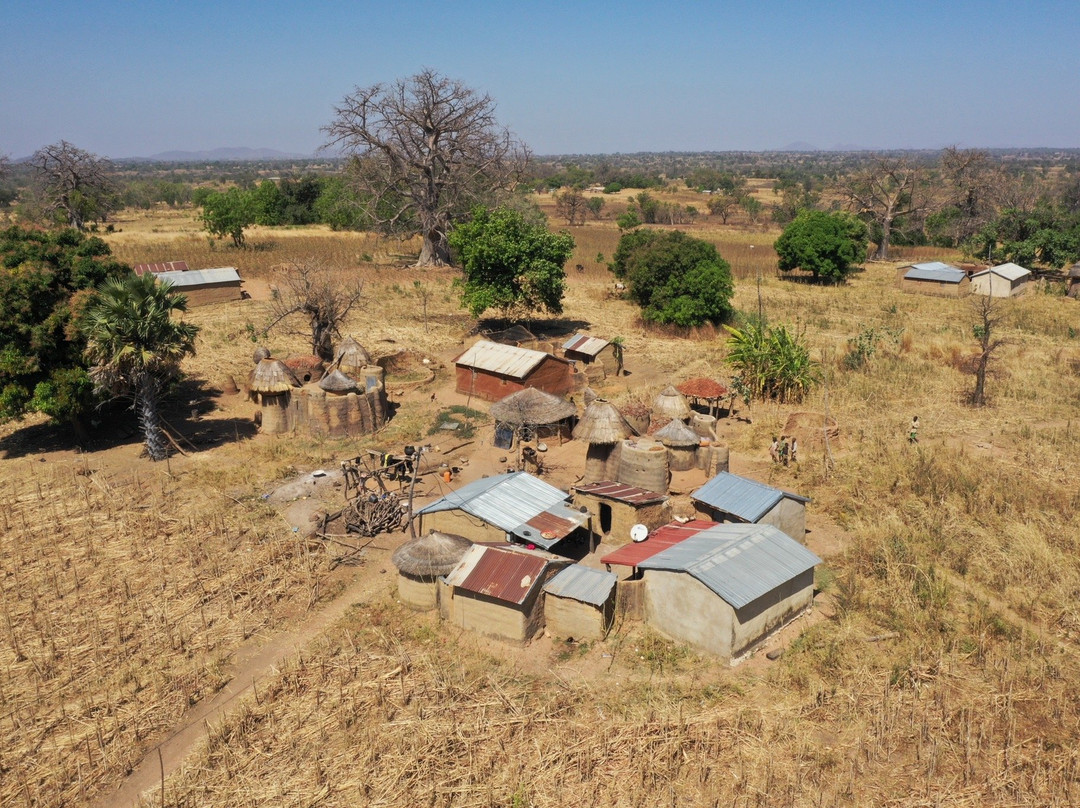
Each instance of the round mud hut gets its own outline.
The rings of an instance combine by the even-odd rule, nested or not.
[[[675,420],[685,421],[691,417],[691,410],[685,397],[674,386],[669,385],[654,399],[652,409],[653,418],[665,418]]]
[[[697,450],[701,443],[701,439],[696,432],[683,422],[679,420],[672,420],[654,435],[667,449],[669,467],[673,471],[685,471],[695,468],[697,464]]]
[[[405,541],[392,555],[392,561],[398,569],[398,594],[402,603],[418,610],[432,610],[438,608],[438,577],[448,574],[455,568],[472,545],[470,540],[459,535],[432,531],[425,535]]]
[[[624,439],[636,433],[614,405],[603,399],[597,398],[586,408],[582,417],[573,431],[573,439],[585,441],[589,444],[587,452],[584,479],[585,483],[614,480],[618,467],[618,447]]]
[[[667,447],[650,437],[637,440],[627,439],[620,444],[617,471],[614,481],[659,493],[666,493],[670,476]]]
[[[578,413],[576,407],[561,397],[533,388],[525,388],[509,395],[490,406],[490,413],[495,421],[496,433],[512,432],[521,440],[528,440],[533,437],[540,438],[559,437],[560,441],[570,437],[574,419]]]
[[[249,377],[248,385],[251,398],[260,406],[262,431],[268,434],[280,434],[290,431],[292,427],[289,415],[292,390],[301,386],[293,372],[280,360],[264,357],[253,369]]]
[[[283,360],[301,383],[306,384],[322,377],[325,367],[323,360],[317,355],[291,357]]]

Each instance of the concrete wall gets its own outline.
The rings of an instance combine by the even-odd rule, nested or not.
[[[506,536],[505,532],[460,510],[450,510],[421,515],[418,530],[418,535],[424,535],[432,530],[460,535],[475,542],[506,542]]]
[[[544,627],[543,599],[539,597],[540,585],[521,607],[483,595],[458,588],[454,590],[453,607],[450,619],[458,626],[484,635],[514,642],[526,642]]]
[[[189,306],[195,306],[241,300],[242,296],[240,281],[233,281],[216,284],[177,288],[176,291],[184,294],[187,298]]]
[[[812,605],[814,586],[814,570],[810,569],[739,610],[735,611],[734,635],[731,653],[736,656],[744,652]]]
[[[621,545],[630,542],[630,529],[637,523],[645,524],[652,531],[669,521],[665,502],[635,507],[630,504],[575,491],[572,504],[574,508],[587,507],[592,517],[592,528],[594,535],[610,544]],[[611,527],[606,533],[601,530],[601,505],[611,506]]]
[[[426,580],[407,575],[399,572],[398,577],[398,597],[403,604],[415,609],[426,611],[433,610],[438,607],[438,591],[435,579]]]
[[[805,543],[805,503],[784,496],[777,505],[757,522],[757,523],[772,525],[793,539],[801,543]]]
[[[610,598],[602,608],[569,598],[555,597],[550,594],[545,594],[544,613],[547,631],[557,638],[592,639],[603,639],[610,629],[614,615],[614,598]]]
[[[972,277],[971,282],[971,294],[989,295],[993,297],[1008,297],[1021,295],[1027,290],[1031,276],[1027,276],[1014,284],[1008,279],[992,273],[978,277]]]

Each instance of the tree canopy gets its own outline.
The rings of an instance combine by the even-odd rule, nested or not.
[[[73,229],[48,232],[12,227],[0,232],[0,408],[0,421],[19,417],[34,410],[75,424],[94,400],[84,352],[85,340],[74,323],[91,289],[108,278],[131,272],[128,267],[112,259],[108,245],[97,237],[88,237]]]
[[[475,209],[470,220],[456,225],[449,235],[449,243],[459,258],[463,269],[462,304],[475,317],[492,308],[513,320],[530,312],[543,311],[555,314],[561,313],[565,282],[565,265],[574,250],[574,238],[566,233],[551,233],[543,222],[531,221],[520,211],[505,207],[490,209],[481,206]]]
[[[57,143],[43,147],[34,153],[30,160],[34,170],[42,211],[49,217],[57,219],[69,226],[82,231],[86,221],[104,220],[114,205],[115,192],[111,178],[112,165],[107,159],[81,149],[62,139]]]
[[[841,281],[860,263],[865,260],[868,241],[866,225],[852,215],[842,212],[832,213],[803,209],[785,229],[774,245],[779,258],[779,268],[785,272],[798,268],[812,273],[815,278],[830,281]]]
[[[388,232],[423,235],[423,244],[417,265],[442,265],[450,262],[447,234],[453,222],[464,217],[475,204],[492,204],[499,192],[515,184],[529,156],[526,148],[505,128],[497,124],[493,99],[427,68],[416,75],[390,83],[356,88],[335,110],[334,119],[322,129],[328,136],[327,146],[341,148],[352,157],[350,172],[361,190],[371,220]]]
[[[627,295],[642,307],[642,315],[646,320],[683,326],[697,326],[707,321],[717,323],[727,320],[733,312],[729,301],[734,293],[730,265],[720,257],[714,245],[681,232],[638,229],[622,235],[610,269],[619,279],[627,281]]]
[[[201,219],[206,230],[214,236],[222,237],[229,236],[237,248],[243,247],[245,242],[244,230],[254,224],[260,213],[260,203],[264,202],[265,193],[257,199],[256,193],[234,187],[222,192],[212,192],[205,197]]]

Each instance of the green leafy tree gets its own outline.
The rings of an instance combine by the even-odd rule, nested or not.
[[[465,278],[459,282],[462,289],[462,304],[475,317],[492,308],[512,319],[520,319],[529,312],[544,311],[555,314],[561,313],[566,278],[564,268],[574,249],[574,238],[566,233],[551,233],[544,224],[531,222],[518,211],[507,208],[490,209],[479,207],[473,211],[471,220],[458,225],[450,232],[449,243],[461,262]]]
[[[803,209],[785,229],[774,245],[779,258],[779,268],[784,271],[790,271],[798,268],[812,273],[815,279],[822,279],[833,282],[842,281],[855,267],[865,259],[868,242],[867,228],[864,223],[850,214],[841,212],[833,213]]]
[[[695,327],[707,321],[718,323],[728,319],[732,312],[730,301],[734,290],[729,264],[720,257],[714,245],[681,232],[638,229],[622,235],[610,268],[616,277],[626,282],[628,296],[642,307],[642,317],[648,321]]]
[[[367,220],[364,211],[364,204],[357,192],[340,177],[330,177],[323,181],[319,195],[314,204],[315,213],[319,221],[327,225],[333,230],[356,230],[363,229]]]
[[[257,222],[257,208],[252,192],[233,187],[224,192],[214,192],[207,195],[203,203],[203,210],[201,217],[205,229],[214,236],[232,238],[234,245],[238,248],[243,248],[245,241],[244,230]]]
[[[166,459],[168,447],[161,425],[160,401],[165,388],[178,372],[180,360],[193,353],[197,326],[174,319],[173,314],[186,311],[187,300],[184,295],[174,293],[169,283],[159,283],[151,273],[140,276],[132,275],[107,280],[100,286],[87,308],[83,329],[87,339],[87,355],[94,364],[92,375],[99,390],[132,397],[149,456],[154,461]]]
[[[271,180],[264,180],[251,194],[251,202],[254,214],[254,223],[263,226],[278,226],[286,223],[286,199],[277,184]]]
[[[71,229],[49,232],[12,227],[0,232],[0,420],[9,420],[34,411],[71,423],[80,439],[86,438],[80,417],[93,405],[92,388],[84,355],[85,341],[75,324],[89,291],[106,279],[130,272],[129,268],[113,259],[106,242]]]

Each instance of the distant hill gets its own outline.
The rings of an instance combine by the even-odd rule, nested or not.
[[[169,151],[157,153],[146,158],[147,160],[164,162],[225,161],[303,159],[309,159],[311,155],[288,153],[273,149],[265,148],[235,147],[225,147],[210,150],[194,151]]]

